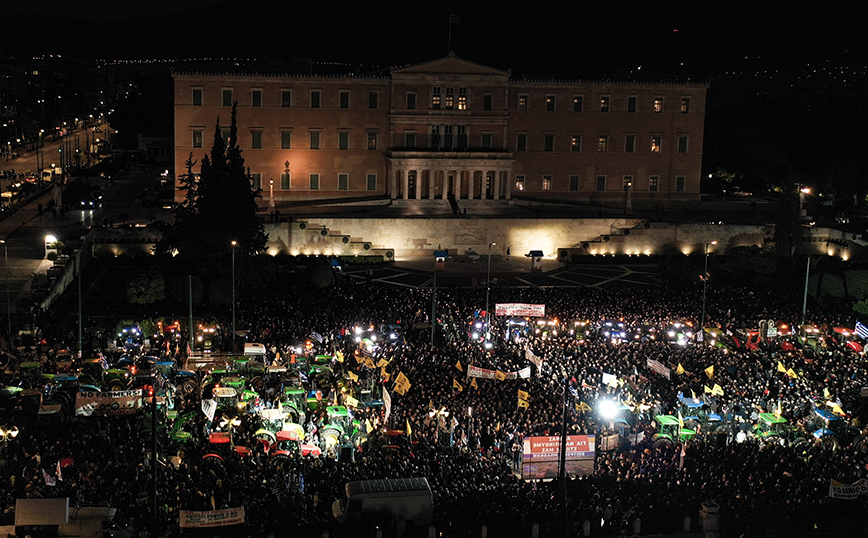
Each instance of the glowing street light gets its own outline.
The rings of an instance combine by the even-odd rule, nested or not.
[[[48,258],[48,252],[49,248],[57,242],[57,240],[56,236],[52,235],[46,235],[45,238],[45,258]]]

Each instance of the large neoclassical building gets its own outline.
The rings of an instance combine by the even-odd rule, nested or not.
[[[706,84],[539,80],[514,79],[509,72],[451,56],[391,71],[385,76],[346,76],[174,73],[175,171],[179,176],[191,151],[198,160],[209,151],[217,117],[227,138],[232,103],[238,101],[238,140],[255,186],[260,187],[267,203],[303,199],[389,199],[409,204],[424,200],[452,198],[495,204],[515,199],[668,209],[699,201]]]

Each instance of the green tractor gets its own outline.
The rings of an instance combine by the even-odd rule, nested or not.
[[[306,417],[306,411],[308,407],[307,394],[303,388],[297,387],[285,387],[280,398],[280,408],[292,418],[292,422],[298,423],[303,422]]]
[[[324,451],[327,452],[331,450],[337,453],[342,448],[353,447],[357,447],[366,440],[366,433],[360,429],[360,424],[358,420],[354,420],[352,415],[346,407],[342,406],[330,406],[326,408],[327,416],[327,424],[322,429],[321,435]]]
[[[125,369],[104,369],[102,360],[97,357],[92,359],[85,359],[82,363],[81,372],[78,379],[79,384],[96,386],[106,391],[118,391],[127,390],[130,382],[130,371]]]
[[[654,417],[658,427],[658,431],[653,438],[655,448],[660,449],[670,447],[676,443],[689,441],[696,435],[696,431],[683,426],[683,420],[671,415],[658,415]]]
[[[762,445],[772,444],[773,443],[798,447],[807,444],[806,439],[799,434],[798,430],[791,425],[788,420],[775,413],[760,413],[757,423],[753,426],[752,437]]]

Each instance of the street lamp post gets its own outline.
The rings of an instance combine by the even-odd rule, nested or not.
[[[235,350],[236,328],[236,294],[235,271],[235,248],[237,245],[237,241],[233,240],[231,243],[232,247],[232,314],[232,341],[233,351]]]
[[[491,319],[489,307],[490,283],[491,261],[491,247],[496,245],[495,241],[488,244],[488,261],[486,285],[486,325],[485,342],[488,346],[490,335],[490,319]]]
[[[10,459],[8,453],[8,439],[10,438],[14,439],[19,433],[19,429],[15,426],[8,427],[4,425],[3,427],[0,427],[0,438],[2,438],[3,443],[2,445],[3,451],[6,455],[6,460],[7,478],[11,476],[10,467]]]
[[[709,243],[705,243],[705,250],[704,271],[702,276],[703,284],[702,310],[700,327],[699,328],[700,334],[704,342],[704,328],[706,312],[706,300],[707,284],[709,276],[708,273],[708,266],[709,246],[718,244],[716,240]]]
[[[270,197],[269,204],[269,208],[273,209],[275,207],[275,203],[273,197],[274,180],[270,178],[269,183],[269,199]]]
[[[57,238],[55,236],[51,235],[47,235],[46,237],[45,235],[45,257],[47,260],[48,256],[49,245],[53,245],[57,242]]]
[[[0,240],[4,248],[4,258],[5,280],[6,303],[7,319],[7,336],[9,344],[9,348],[11,349],[12,334],[11,329],[11,306],[9,290],[9,274],[8,251],[8,245],[6,240]]]

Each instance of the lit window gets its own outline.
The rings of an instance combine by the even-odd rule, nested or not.
[[[515,178],[515,187],[516,191],[522,191],[524,190],[525,182],[525,176],[523,175],[516,175]]]
[[[526,95],[519,95],[518,98],[518,110],[521,111],[527,111],[528,100],[528,96]]]
[[[452,87],[446,87],[446,92],[444,104],[446,110],[452,110],[454,103],[454,96]]]
[[[433,87],[432,92],[432,109],[436,110],[441,108],[441,87]]]
[[[458,110],[467,110],[467,87],[459,87],[458,106]]]
[[[543,177],[542,188],[543,191],[550,191],[552,187],[552,176],[550,175],[544,175]]]
[[[608,150],[608,135],[600,135],[598,139],[598,152],[607,152]]]
[[[571,152],[580,152],[581,150],[581,135],[572,135],[571,138]]]
[[[657,192],[659,191],[659,187],[660,177],[655,175],[649,177],[649,191],[652,192]]]
[[[654,111],[655,113],[659,113],[663,112],[663,98],[661,97],[655,97],[654,100]]]
[[[608,96],[601,96],[600,101],[600,111],[603,112],[609,112],[610,97]]]
[[[681,105],[680,112],[683,113],[689,113],[690,105],[690,98],[688,97],[682,97],[681,100]]]
[[[192,88],[192,106],[202,106],[203,102],[203,88]]]
[[[378,133],[374,132],[369,132],[367,138],[368,142],[367,144],[368,150],[376,150],[378,147]]]
[[[662,136],[658,135],[651,136],[651,152],[657,153],[661,153]]]

